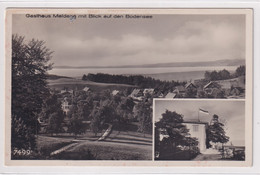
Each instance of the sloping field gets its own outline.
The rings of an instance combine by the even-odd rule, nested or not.
[[[141,140],[140,142],[135,141],[134,143],[133,139],[130,143],[124,142],[126,141],[120,142],[123,140],[117,141],[119,140],[114,140],[114,142],[110,142],[109,140],[107,141],[87,141],[79,143],[78,145],[70,149],[63,153],[63,157],[61,154],[60,157],[73,159],[77,160],[80,157],[78,156],[90,151],[92,153],[96,160],[151,160],[152,158],[152,144],[148,145],[149,144],[140,144]],[[71,156],[67,157],[66,154]]]
[[[150,74],[146,74],[142,76],[150,77],[164,81],[173,81],[171,80],[178,81],[187,81],[199,79],[204,78],[204,75],[205,71],[192,71],[188,72],[170,72],[166,73]]]
[[[81,136],[77,140],[72,137],[56,137],[40,136],[38,139],[38,147],[44,147],[48,150],[47,153],[49,154],[54,151],[62,149],[68,146],[68,148],[56,155],[50,157],[50,159],[65,160],[152,160],[152,135],[148,135],[147,133],[144,137],[142,133],[134,132],[125,132],[113,131],[110,135],[106,140],[102,141],[96,141],[100,137],[85,136]]]
[[[144,145],[152,146],[152,135],[147,135],[146,133],[145,137],[143,134],[135,132],[121,132],[115,131],[113,130],[111,134],[109,136],[105,141],[106,142],[124,143],[127,144]]]
[[[58,78],[60,79],[51,80],[47,80],[49,86],[54,89],[59,90],[66,88],[73,89],[77,88],[78,90],[82,89],[87,86],[88,87],[92,88],[91,89],[96,91],[103,90],[104,88],[112,90],[122,90],[129,87],[135,87],[135,86],[124,84],[103,83],[99,83],[90,81],[84,81],[80,79],[70,78]]]

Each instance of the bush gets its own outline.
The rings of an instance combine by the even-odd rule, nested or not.
[[[238,151],[234,151],[233,154],[233,160],[245,160],[245,151],[243,150],[236,150]]]

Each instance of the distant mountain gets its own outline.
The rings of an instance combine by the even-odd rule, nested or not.
[[[84,68],[146,68],[165,67],[203,67],[226,66],[234,66],[245,65],[245,59],[227,59],[223,60],[210,61],[194,62],[176,62],[164,63],[150,64],[136,65],[132,65],[114,66],[73,66],[54,66],[54,68],[77,68],[81,69]]]

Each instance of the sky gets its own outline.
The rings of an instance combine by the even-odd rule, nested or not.
[[[200,108],[209,112],[209,115],[203,113],[199,113],[199,117],[200,121],[205,122],[210,122],[214,114],[218,115],[221,122],[225,124],[225,128],[226,134],[230,137],[230,141],[235,145],[240,146],[245,146],[245,105],[244,101],[237,101],[218,100],[214,99],[214,100],[161,100],[155,100],[155,121],[159,121],[162,115],[167,109],[170,111],[174,111],[182,115],[184,120],[198,120],[198,112],[199,108]]]
[[[30,18],[26,18],[25,15],[13,15],[12,34],[18,34],[25,37],[27,41],[33,38],[45,41],[47,47],[54,51],[52,61],[55,66],[109,66],[132,65],[149,64],[175,62],[202,61],[211,61],[225,59],[245,59],[245,15],[186,15],[155,15],[150,19],[82,19],[70,20],[67,18],[52,18],[48,19]]]

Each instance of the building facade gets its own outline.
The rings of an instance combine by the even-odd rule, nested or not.
[[[206,151],[207,147],[206,149],[206,130],[208,123],[204,122],[198,122],[187,121],[183,122],[184,126],[185,124],[188,130],[189,128],[190,137],[192,137],[197,138],[198,142],[198,148],[199,148],[201,153]]]

